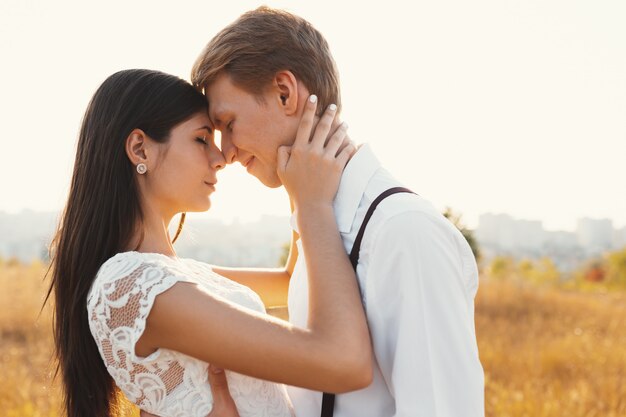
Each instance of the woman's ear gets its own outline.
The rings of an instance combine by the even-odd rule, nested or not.
[[[298,105],[298,83],[296,78],[291,71],[284,70],[277,72],[274,78],[273,83],[276,91],[278,103],[284,110],[286,115],[290,116],[297,113]]]
[[[135,166],[141,163],[148,165],[148,158],[146,149],[148,144],[146,134],[140,129],[134,129],[129,135],[126,140],[125,147],[126,153],[131,163]]]

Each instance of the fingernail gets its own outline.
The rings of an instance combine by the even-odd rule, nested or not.
[[[309,97],[309,101],[312,103],[316,103],[317,101],[317,96],[313,94]]]
[[[331,111],[335,111],[337,108],[336,104],[331,104],[330,103],[329,108]]]

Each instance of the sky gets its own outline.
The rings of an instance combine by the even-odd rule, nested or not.
[[[0,211],[15,212],[25,209],[41,211],[61,210],[66,200],[79,124],[91,95],[108,75],[125,68],[154,68],[188,79],[192,63],[210,38],[244,12],[263,4],[284,9],[306,18],[326,36],[341,74],[343,116],[356,143],[369,143],[385,167],[400,180],[440,208],[451,206],[473,228],[481,213],[508,213],[517,218],[541,220],[547,229],[573,230],[579,217],[610,218],[616,227],[626,227],[626,6],[625,1],[520,0],[340,2],[336,1],[175,1],[83,1],[3,0],[0,4]],[[288,201],[283,189],[268,190],[236,164],[221,172],[211,211],[194,216],[243,221],[254,220],[263,215],[289,215]]]

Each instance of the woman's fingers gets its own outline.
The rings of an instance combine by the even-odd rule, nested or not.
[[[306,103],[302,117],[297,131],[296,138],[294,142],[294,146],[303,146],[308,144],[310,138],[314,123],[315,115],[317,107],[317,95],[310,95]]]
[[[337,111],[337,106],[334,104],[330,104],[320,119],[315,129],[311,143],[312,147],[319,150],[323,149]]]
[[[333,157],[337,156],[339,148],[347,137],[347,133],[348,127],[345,122],[340,125],[328,140],[324,152],[328,155]]]
[[[356,150],[356,148],[355,144],[350,141],[347,146],[346,146],[342,149],[337,157],[336,161],[342,168],[343,169],[346,165],[351,156],[353,155]]]
[[[282,179],[286,170],[290,155],[291,150],[291,146],[279,146],[277,154],[277,172],[278,176]]]
[[[326,146],[331,137],[332,137],[343,124],[344,122],[341,121],[339,116],[337,114],[335,118],[336,119],[334,119],[330,129],[330,133],[326,139],[325,147]]]
[[[338,160],[343,148],[348,140],[346,124],[339,124],[336,119],[337,109],[336,105],[329,106],[316,124],[313,116],[316,105],[312,102],[308,102],[303,113],[297,133],[296,141],[292,147],[284,146],[278,148],[277,155],[277,173],[291,200],[296,208],[311,204],[317,205],[331,203],[335,197],[343,168],[352,152],[347,152]],[[314,130],[311,141],[308,140]]]

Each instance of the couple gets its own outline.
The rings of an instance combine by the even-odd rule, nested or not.
[[[128,70],[111,75],[94,94],[83,119],[69,196],[52,248],[51,289],[55,302],[55,340],[68,417],[117,415],[120,391],[145,414],[172,417],[232,416],[363,417],[409,416],[462,417],[484,416],[483,373],[477,350],[473,317],[478,278],[475,260],[465,239],[429,202],[405,189],[382,167],[366,144],[356,148],[348,138],[346,125],[338,121],[340,100],[337,70],[325,39],[307,21],[288,13],[264,7],[248,12],[213,38],[193,65],[192,84],[156,71]],[[172,245],[182,230],[184,215],[172,240],[167,227],[177,213],[208,210],[219,170],[237,161],[268,187],[284,186],[292,203],[293,242],[287,266],[281,270],[228,269],[177,257]],[[289,285],[289,323],[266,315],[259,295]],[[213,143],[214,129],[221,131],[222,150]]]

